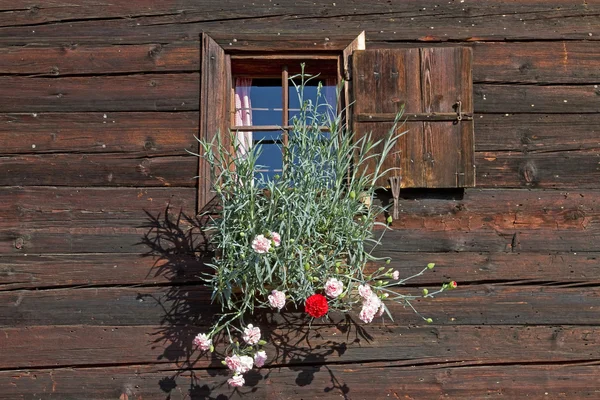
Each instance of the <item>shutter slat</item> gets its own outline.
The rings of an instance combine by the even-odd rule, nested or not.
[[[353,54],[354,130],[359,137],[370,132],[374,140],[384,138],[393,124],[389,120],[405,105],[406,123],[400,129],[409,131],[398,142],[391,159],[385,161],[385,166],[402,168],[377,181],[380,186],[389,186],[388,176],[402,175],[402,187],[424,187],[435,188],[470,187],[475,185],[474,163],[473,108],[471,65],[471,50],[467,48],[442,48],[384,49],[357,51]],[[464,114],[460,123],[455,117],[459,110]],[[456,102],[461,101],[460,110]]]

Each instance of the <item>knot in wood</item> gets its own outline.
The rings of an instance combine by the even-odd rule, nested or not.
[[[22,249],[24,245],[24,239],[21,237],[20,237],[16,239],[14,245],[16,249]]]

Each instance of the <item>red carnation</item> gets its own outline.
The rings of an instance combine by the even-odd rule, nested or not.
[[[326,297],[320,294],[315,294],[306,299],[305,305],[305,311],[314,318],[318,318],[323,316],[327,314],[328,310],[328,305]]]

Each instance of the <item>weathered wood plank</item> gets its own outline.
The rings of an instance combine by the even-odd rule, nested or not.
[[[473,78],[475,82],[482,82],[549,83],[600,83],[600,72],[597,66],[600,55],[600,48],[592,42],[568,42],[535,43],[476,43],[473,47]]]
[[[0,77],[0,83],[5,89],[0,97],[0,105],[5,112],[33,112],[130,111],[151,111],[198,110],[199,104],[199,74],[191,73],[180,74],[152,74],[144,75],[47,78],[17,77]],[[600,113],[600,103],[596,100],[600,89],[593,85],[583,86],[558,86],[508,85],[476,84],[474,88],[476,113]]]
[[[198,110],[198,97],[199,73],[182,73],[180,74],[155,74],[116,76],[68,77],[61,78],[0,77],[0,84],[3,88],[0,98],[0,108],[4,112],[38,112],[113,111],[175,111]]]
[[[137,226],[143,221],[149,222],[150,218],[169,210],[171,214],[172,222],[176,224],[180,211],[190,218],[194,217],[195,193],[194,188],[140,188],[38,187],[5,187],[0,192],[0,218],[5,226],[31,223],[39,227],[64,226],[98,226],[119,223],[119,226]]]
[[[472,365],[495,363],[534,363],[597,360],[599,354],[594,350],[600,343],[600,327],[562,326],[558,327],[536,326],[434,326],[410,327],[378,323],[356,327],[343,323],[338,325],[328,325],[311,327],[295,325],[279,327],[272,325],[261,325],[262,336],[268,343],[265,349],[269,357],[268,365],[310,365],[317,356],[324,363],[344,363],[396,361],[401,365],[466,362]],[[6,351],[0,354],[0,369],[12,369],[88,365],[92,362],[97,365],[187,363],[196,368],[210,368],[215,362],[210,356],[197,357],[201,354],[193,347],[192,340],[199,331],[198,327],[174,327],[167,329],[163,326],[39,326],[3,329],[3,347]],[[222,351],[223,345],[218,343],[217,350]],[[16,360],[13,354],[20,354]],[[400,338],[402,345],[397,345]]]
[[[600,233],[596,232],[565,230],[552,231],[538,230],[522,230],[518,228],[511,230],[479,230],[473,231],[457,230],[440,231],[421,229],[407,229],[387,233],[381,246],[374,252],[380,256],[393,257],[399,252],[531,252],[540,252],[544,253],[557,252],[591,252],[600,251]]]
[[[165,324],[169,326],[187,324],[207,326],[217,311],[219,306],[210,303],[210,291],[207,287],[186,285],[163,288],[156,287],[58,289],[38,291],[24,290],[9,291],[0,293],[0,327],[22,327],[36,325],[98,325],[131,326]],[[594,325],[598,322],[596,309],[600,306],[600,289],[595,286],[583,289],[555,286],[540,286],[530,285],[510,286],[486,284],[465,286],[432,299],[416,300],[413,305],[424,315],[433,318],[435,324],[450,325],[555,325],[559,324]],[[421,323],[421,319],[403,306],[388,302],[390,310],[397,320],[406,324]],[[406,293],[419,292],[419,288],[407,289]],[[297,318],[306,320],[306,314],[302,313]],[[281,316],[274,314],[275,321],[281,321]],[[340,320],[339,316],[332,315],[333,321]],[[292,312],[288,317],[295,318]]]
[[[475,112],[480,113],[600,113],[600,89],[598,85],[574,86],[532,86],[510,85],[478,84],[474,86]]]
[[[491,189],[483,190],[466,190],[464,197],[458,200],[428,198],[400,199],[401,218],[393,222],[392,227],[396,231],[386,233],[381,252],[398,251],[482,251],[486,252],[527,251],[541,252],[550,251],[600,251],[594,240],[600,233],[597,227],[600,220],[600,192],[593,190],[577,190],[570,192]],[[170,235],[184,234],[192,228],[197,233],[199,222],[194,219],[195,192],[193,188],[97,188],[16,187],[3,189],[0,193],[0,212],[2,232],[0,246],[7,253],[19,254],[114,252],[147,252],[151,248],[140,243],[146,235],[157,236],[151,228],[158,224],[163,230],[159,239],[166,245]],[[168,221],[164,216],[168,205],[170,214]],[[192,239],[199,241],[201,237],[197,235]]]
[[[0,290],[46,288],[61,286],[95,285],[100,286],[118,285],[155,284],[193,282],[200,281],[199,273],[203,268],[201,262],[190,256],[180,255],[171,258],[138,254],[105,253],[101,254],[28,255],[0,256]],[[575,286],[583,284],[600,284],[598,271],[600,253],[565,253],[551,254],[529,253],[474,253],[470,252],[452,253],[395,252],[389,266],[400,271],[402,276],[409,276],[420,272],[428,262],[434,262],[437,266],[431,271],[410,281],[411,284],[432,285],[458,278],[461,283],[513,282],[521,284],[528,283],[533,285],[540,282],[552,282]]]
[[[504,152],[476,152],[476,162],[477,184],[479,188],[526,188],[580,189],[589,188],[598,188],[600,181],[600,150],[578,151],[573,151],[538,153]]]
[[[226,399],[262,398],[274,400],[321,399],[376,399],[399,398],[426,399],[489,399],[491,395],[538,400],[553,398],[596,399],[600,388],[597,376],[600,371],[599,365],[511,365],[473,366],[463,365],[405,366],[391,362],[387,363],[285,367],[265,369],[247,374],[245,387],[235,391],[224,383],[229,376],[221,369],[178,371],[176,366],[136,366],[97,368],[70,368],[39,370],[0,371],[0,398],[9,399],[59,397],[66,400],[88,399],[99,400],[110,398],[130,399],[137,398],[163,400],[167,397],[174,400],[195,398]]]
[[[199,42],[187,42],[183,43],[133,45],[125,46],[79,46],[75,44],[59,46],[0,47],[0,74],[36,74],[54,76],[77,74],[104,74],[121,73],[182,71],[199,72]]]
[[[187,150],[197,152],[198,145],[194,137],[198,132],[198,112],[165,113],[161,112],[68,113],[60,113],[0,114],[0,155],[39,153],[79,153],[122,152],[145,153],[149,155],[185,155]]]
[[[526,114],[506,114],[502,115],[488,114],[476,116],[475,120],[476,140],[475,145],[478,152],[510,151],[525,152],[556,152],[555,155],[560,157],[560,152],[564,152],[576,150],[600,150],[600,114],[565,114],[561,115],[545,114],[536,115]]]
[[[462,199],[456,200],[426,198],[400,199],[400,218],[391,224],[393,229],[453,230],[466,231],[492,229],[499,231],[530,230],[544,230],[548,231],[569,230],[581,231],[586,230],[593,230],[600,221],[600,192],[592,190],[567,191],[486,189],[471,189],[465,191]]]
[[[52,76],[84,74],[95,74],[184,71],[197,72],[199,68],[200,46],[197,41],[167,43],[166,44],[120,45],[68,45],[0,47],[0,74],[40,74]],[[600,74],[596,65],[600,54],[596,43],[588,41],[566,41],[562,42],[533,42],[501,43],[491,42],[465,43],[460,45],[472,46],[473,52],[473,78],[476,83],[495,82],[510,83],[529,83],[594,84],[600,81]],[[368,48],[386,47],[391,48],[415,46],[415,43],[373,42]],[[561,63],[555,62],[558,54],[562,55]],[[436,44],[444,47],[449,44]]]
[[[45,288],[59,286],[82,286],[91,285],[98,286],[121,285],[179,284],[185,282],[196,282],[200,281],[199,273],[206,270],[201,262],[191,255],[182,255],[171,257],[145,256],[142,251],[140,254],[77,254],[55,255],[33,255],[29,254],[15,257],[0,257],[0,290],[24,288]]]
[[[542,39],[546,40],[575,39],[597,40],[600,26],[597,16],[598,8],[590,2],[565,4],[556,0],[543,3],[538,0],[530,0],[516,5],[499,0],[483,3],[440,3],[433,0],[404,2],[396,4],[352,1],[341,4],[285,1],[241,7],[235,2],[220,2],[206,1],[194,4],[190,1],[158,5],[154,2],[145,7],[136,2],[126,6],[118,5],[97,9],[92,1],[82,7],[63,4],[59,7],[46,8],[38,3],[15,10],[14,3],[7,6],[8,12],[2,13],[0,35],[6,43],[15,44],[38,43],[63,43],[66,36],[80,43],[140,43],[185,40],[198,40],[199,32],[222,33],[225,37],[222,44],[232,43],[232,48],[252,47],[253,35],[262,34],[272,42],[283,38],[278,33],[286,33],[297,42],[302,36],[319,44],[313,47],[327,48],[332,43],[324,38],[340,32],[349,32],[358,28],[366,30],[369,40],[410,40],[433,41],[462,40],[521,40]],[[106,19],[101,21],[89,20],[95,18]]]
[[[197,158],[191,155],[181,156],[148,157],[144,153],[111,153],[107,154],[58,154],[14,156],[0,157],[0,186],[13,186],[17,185],[30,186],[148,186],[192,187],[196,185],[197,166],[198,162]]]

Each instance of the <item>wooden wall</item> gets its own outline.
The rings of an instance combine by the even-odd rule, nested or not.
[[[308,341],[295,334],[300,323],[292,315],[271,325],[269,354],[276,357],[267,368],[248,377],[247,398],[293,399],[334,398],[456,399],[503,398],[557,399],[596,398],[600,396],[600,87],[600,3],[596,0],[487,0],[327,1],[133,0],[121,2],[0,0],[0,326],[0,399],[222,399],[239,397],[223,384],[226,377],[218,361],[201,358],[189,369],[192,336],[205,326],[213,310],[208,295],[194,277],[201,267],[186,254],[195,245],[188,232],[194,224],[197,160],[185,152],[195,148],[199,103],[199,33],[209,31],[228,49],[247,49],[274,38],[289,41],[291,48],[326,48],[366,30],[368,47],[465,45],[473,47],[477,188],[467,190],[463,199],[415,198],[402,201],[402,216],[380,250],[394,257],[393,265],[407,274],[432,261],[440,267],[417,283],[427,286],[448,278],[460,281],[460,289],[417,306],[436,321],[426,327],[408,310],[395,308],[396,321],[360,327],[340,321],[314,328]]]

